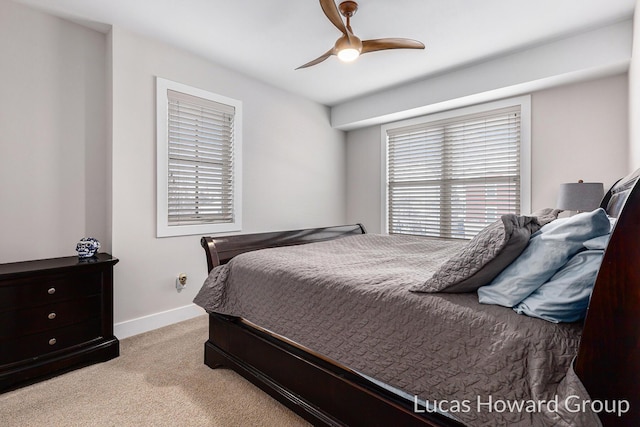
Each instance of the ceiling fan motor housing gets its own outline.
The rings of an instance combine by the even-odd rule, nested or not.
[[[356,36],[351,34],[350,36],[344,35],[337,40],[335,44],[335,48],[336,52],[338,52],[344,49],[354,49],[361,53],[363,45],[361,40]]]

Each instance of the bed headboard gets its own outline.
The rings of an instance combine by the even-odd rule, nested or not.
[[[640,425],[640,241],[640,185],[638,181],[640,174],[639,170],[617,182],[603,199],[603,206],[610,215],[618,218],[603,259],[594,287],[585,321],[579,350],[575,365],[575,370],[593,400],[613,401],[626,400],[630,402],[630,413],[623,417],[632,425]],[[622,420],[614,414],[600,413],[604,425],[617,425]]]

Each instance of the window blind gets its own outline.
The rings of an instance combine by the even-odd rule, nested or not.
[[[467,116],[387,130],[388,212],[388,232],[393,233],[469,239],[487,225],[497,220],[503,214],[520,212],[520,106],[503,109]]]
[[[234,219],[234,207],[233,203],[234,189],[233,170],[234,166],[233,147],[234,142],[233,125],[235,113],[234,107],[168,89],[168,225],[231,223]]]

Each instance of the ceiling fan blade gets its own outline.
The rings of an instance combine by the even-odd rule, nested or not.
[[[316,65],[322,62],[331,56],[335,54],[334,49],[335,48],[333,48],[328,51],[319,57],[303,65],[296,68],[296,70]]]
[[[361,53],[365,53],[382,50],[393,49],[424,49],[425,45],[421,42],[412,39],[396,38],[386,38],[382,39],[378,39],[366,40],[362,42],[363,46]]]
[[[334,0],[320,0],[320,4],[324,13],[327,17],[342,33],[347,34],[349,32],[346,27],[342,19],[339,11],[336,5]]]

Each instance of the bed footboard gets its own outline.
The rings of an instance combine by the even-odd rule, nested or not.
[[[365,234],[366,230],[362,224],[347,225],[290,231],[272,232],[231,236],[227,236],[220,238],[202,237],[201,244],[205,250],[207,259],[208,271],[219,265],[224,264],[235,256],[245,252],[274,247],[287,246],[330,240],[351,235]]]

